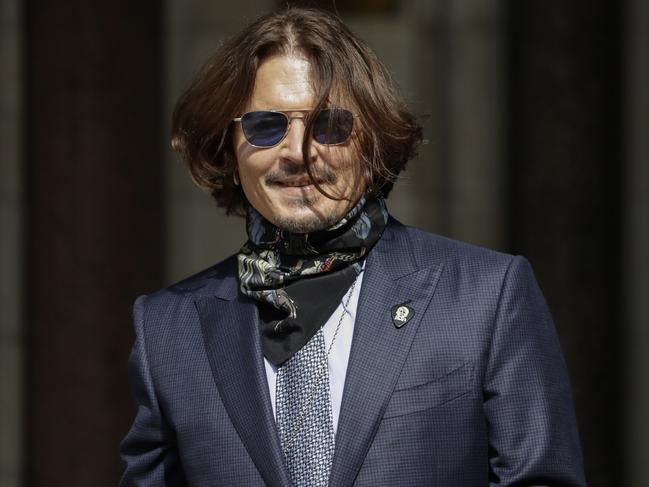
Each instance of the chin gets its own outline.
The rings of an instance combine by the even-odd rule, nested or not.
[[[324,210],[316,214],[312,209],[294,209],[296,210],[284,212],[279,215],[275,215],[274,224],[281,229],[294,233],[311,233],[315,231],[322,230],[331,226],[338,222],[342,216],[334,212]]]

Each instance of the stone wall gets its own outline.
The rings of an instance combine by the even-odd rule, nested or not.
[[[0,0],[0,307],[0,487],[16,487],[20,484],[22,463],[22,448],[23,392],[22,379],[24,350],[23,345],[24,326],[22,318],[23,278],[23,221],[24,211],[22,185],[23,178],[22,139],[23,114],[22,109],[22,46],[20,1],[16,0]]]

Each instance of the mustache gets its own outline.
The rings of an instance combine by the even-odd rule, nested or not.
[[[299,166],[284,166],[265,175],[265,184],[272,184],[287,178],[290,177],[310,177],[304,166]],[[335,184],[338,178],[336,172],[327,167],[318,166],[320,167],[312,167],[312,179],[320,183]]]

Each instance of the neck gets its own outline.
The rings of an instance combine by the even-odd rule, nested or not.
[[[364,246],[371,227],[382,228],[387,220],[387,210],[383,199],[372,197],[368,199],[362,197],[338,222],[323,229],[307,233],[297,233],[286,230],[274,225],[264,218],[253,208],[249,208],[247,224],[249,243],[260,249],[274,250],[282,254],[301,255],[312,255],[316,253],[327,252],[339,247],[342,239],[348,244],[354,241],[354,245]]]

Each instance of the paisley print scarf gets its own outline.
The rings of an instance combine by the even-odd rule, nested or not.
[[[301,349],[328,319],[338,306],[341,300],[362,269],[363,259],[380,237],[388,221],[388,214],[383,197],[373,197],[368,199],[362,198],[338,223],[326,229],[306,234],[293,233],[280,229],[266,220],[252,207],[248,210],[247,224],[248,240],[238,253],[238,268],[241,292],[260,302],[262,349],[266,358],[275,365],[280,365]]]

